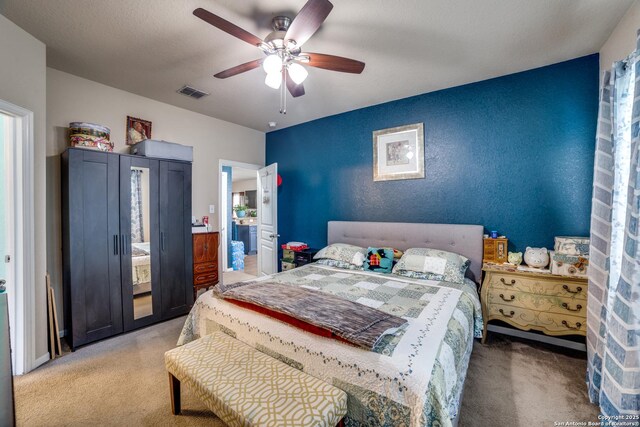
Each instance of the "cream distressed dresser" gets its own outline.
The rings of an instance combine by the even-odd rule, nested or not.
[[[536,272],[509,271],[488,267],[484,267],[485,275],[481,290],[481,298],[484,322],[483,343],[486,339],[488,330],[519,335],[506,328],[487,324],[492,320],[499,320],[523,331],[537,330],[550,337],[536,338],[532,336],[526,337],[583,350],[584,344],[555,339],[551,336],[572,335],[586,336],[587,286],[587,279],[568,277]]]

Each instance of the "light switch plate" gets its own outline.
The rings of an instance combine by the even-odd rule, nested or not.
[[[209,213],[214,214],[215,212],[215,205],[209,205]]]

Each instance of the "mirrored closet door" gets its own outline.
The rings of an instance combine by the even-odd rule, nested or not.
[[[159,207],[158,195],[159,181],[159,162],[155,160],[126,156],[122,156],[120,168],[120,208],[121,242],[122,248],[121,255],[123,310],[124,330],[132,330],[155,322],[160,319],[161,311],[160,267]]]

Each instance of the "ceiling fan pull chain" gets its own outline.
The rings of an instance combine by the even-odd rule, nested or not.
[[[283,102],[282,95],[283,91],[282,86],[282,82],[280,86],[280,91],[279,96],[280,94],[280,111],[279,109],[280,114],[283,114]],[[282,76],[282,70],[281,72],[281,78]]]
[[[281,104],[280,113],[282,114],[286,114],[286,70],[285,66],[283,66],[281,71],[282,79],[282,83],[280,88],[281,90]]]

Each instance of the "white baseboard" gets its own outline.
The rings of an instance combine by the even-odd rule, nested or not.
[[[40,366],[50,360],[50,354],[48,351],[47,353],[37,358],[34,362],[34,364],[33,369],[34,369]]]

